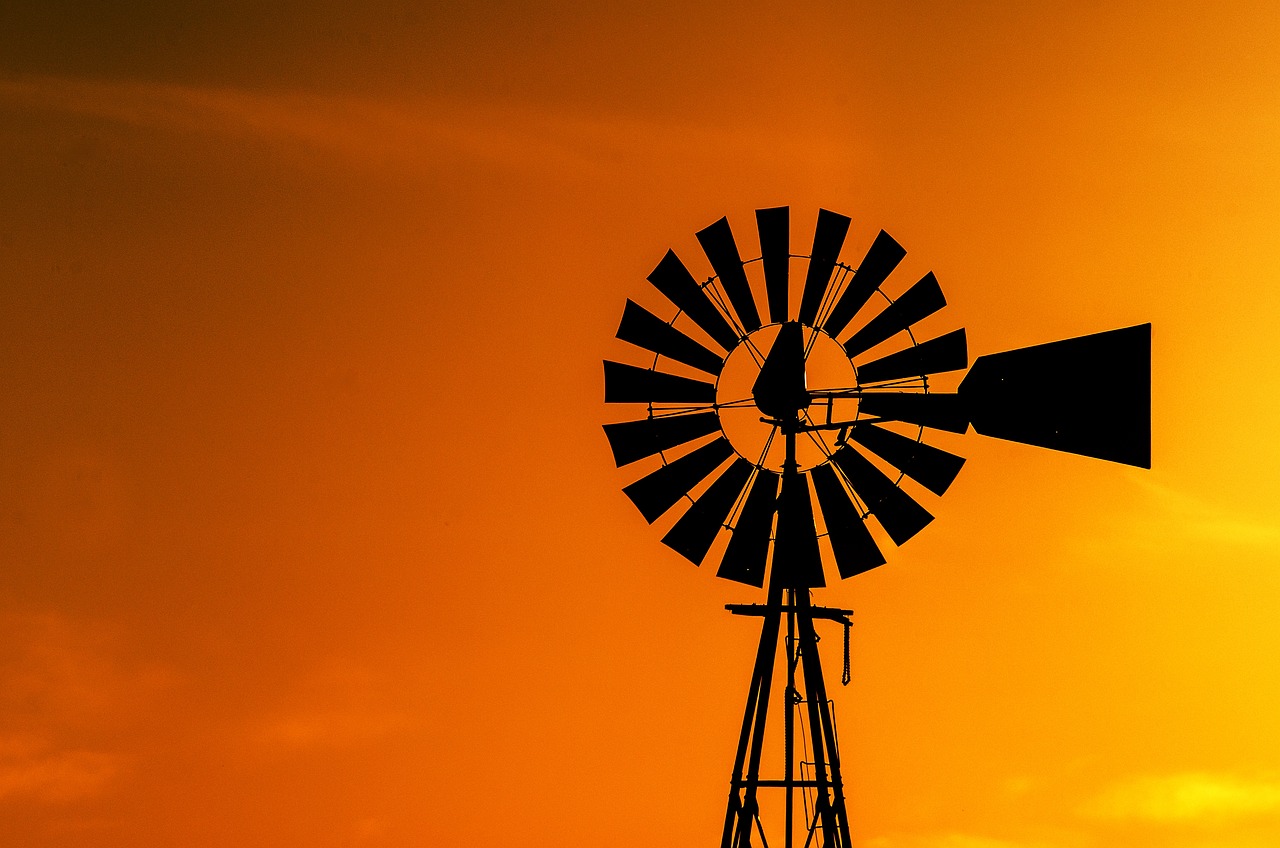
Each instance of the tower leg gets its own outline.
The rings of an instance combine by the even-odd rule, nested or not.
[[[794,848],[794,793],[795,787],[794,724],[795,706],[799,699],[796,687],[796,670],[798,658],[796,650],[797,641],[796,626],[796,590],[792,589],[787,592],[790,608],[787,613],[788,627],[786,642],[787,684],[784,696],[784,771],[785,793],[785,848]]]
[[[813,621],[812,607],[807,591],[796,592],[796,603],[800,645],[800,656],[803,669],[815,774],[816,792],[815,815],[823,829],[823,848],[850,848],[851,840],[841,774],[834,721],[825,687]]]
[[[722,848],[750,848],[753,822],[758,818],[757,790],[764,734],[782,614],[782,587],[771,582],[761,630],[761,634],[736,755],[722,838]]]

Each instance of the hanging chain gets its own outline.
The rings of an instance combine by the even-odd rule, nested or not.
[[[847,619],[844,623],[844,643],[843,660],[842,685],[846,686],[850,683],[851,677],[850,654],[850,634],[851,624]]]

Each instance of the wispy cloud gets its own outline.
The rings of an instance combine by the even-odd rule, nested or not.
[[[257,719],[250,734],[255,742],[273,749],[294,749],[318,747],[342,747],[369,743],[410,730],[415,725],[411,714],[396,703],[395,686],[369,670],[343,660],[330,660],[299,682],[285,704]]]
[[[124,648],[108,626],[95,626],[55,612],[25,612],[0,615],[0,708],[4,709],[12,731],[16,723],[42,732],[83,727],[136,712],[172,679],[170,674],[159,666],[131,662],[124,657]]]
[[[1082,807],[1081,813],[1090,818],[1119,821],[1135,821],[1163,823],[1218,822],[1280,813],[1280,779],[1247,779],[1232,775],[1189,772],[1174,775],[1136,777],[1114,784]]]
[[[1147,493],[1149,505],[1145,513],[1126,517],[1122,526],[1122,542],[1145,548],[1166,549],[1172,544],[1228,546],[1237,548],[1280,552],[1280,522],[1255,512],[1245,512],[1204,499],[1193,494],[1156,483],[1135,474],[1129,478]],[[1106,541],[1109,546],[1115,543],[1115,539]]]
[[[126,80],[107,80],[52,77],[27,77],[0,81],[0,106],[76,115],[154,131],[254,140],[308,149],[368,165],[435,171],[460,158],[492,166],[554,168],[557,176],[591,176],[631,167],[637,159],[670,162],[673,153],[764,163],[848,160],[855,154],[852,140],[817,127],[744,125],[735,130],[715,121],[656,120],[620,115],[582,114],[517,103],[469,103],[421,97],[382,98],[303,92],[284,92]]]
[[[521,149],[512,136],[481,115],[448,115],[444,104],[425,102],[396,102],[362,98],[137,81],[45,77],[0,81],[0,101],[14,106],[94,118],[146,130],[256,140],[303,147],[362,160],[405,162],[430,159],[447,148],[490,159],[509,158]]]
[[[170,675],[159,668],[129,660],[119,638],[109,626],[88,623],[54,611],[0,613],[0,711],[6,724],[0,739],[0,803],[68,803],[98,796],[109,789],[126,766],[126,756],[119,751],[101,748],[97,741],[105,730],[116,735],[142,718],[152,697],[172,679]]]
[[[1205,541],[1259,547],[1280,547],[1280,523],[1263,520],[1251,515],[1244,515],[1186,493],[1163,486],[1138,477],[1137,483],[1148,491],[1167,516],[1185,535]]]
[[[85,750],[55,751],[36,741],[21,737],[0,738],[0,801],[15,800],[61,803],[76,801],[96,796],[104,790],[120,770],[121,761],[118,756],[105,752]]]
[[[872,838],[864,843],[866,848],[1049,848],[1045,843],[1035,842],[1012,841],[980,835],[959,833],[921,834],[881,836]]]
[[[337,707],[328,709],[299,710],[272,717],[263,722],[258,733],[258,738],[267,745],[303,748],[308,747],[339,747],[371,741],[397,733],[411,725],[408,716],[400,711],[350,707]]]

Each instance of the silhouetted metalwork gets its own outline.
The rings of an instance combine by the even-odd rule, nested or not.
[[[818,655],[814,619],[830,619],[850,627],[852,611],[813,606],[806,589],[785,589],[771,581],[766,605],[726,605],[734,615],[760,616],[763,620],[761,637],[752,674],[731,780],[721,844],[725,848],[745,848],[752,844],[753,829],[760,834],[763,845],[767,846],[759,810],[759,790],[779,787],[784,790],[784,846],[793,847],[796,806],[793,797],[797,788],[805,793],[805,845],[817,844],[831,848],[847,848],[852,845],[840,766],[835,722]],[[781,778],[761,777],[766,724],[780,636],[785,648],[783,671],[786,683],[781,702],[783,713],[783,772]],[[808,760],[798,764],[795,749],[797,714],[806,719],[801,729],[807,736]]]
[[[853,317],[872,297],[905,256],[905,250],[890,236],[882,230],[878,235],[854,273],[852,279],[841,295],[821,328],[834,338],[844,331]]]
[[[684,363],[715,376],[720,375],[724,362],[724,357],[717,354],[635,303],[628,299],[617,334],[617,338],[678,362]]]
[[[859,412],[872,418],[887,421],[900,421],[934,429],[956,433],[965,433],[970,426],[967,411],[958,395],[951,393],[939,393],[917,394],[884,392],[876,394],[864,394],[859,401]]]
[[[605,398],[607,403],[699,403],[712,404],[715,400],[715,384],[621,363],[605,361]]]
[[[827,522],[827,529],[839,575],[843,580],[885,563],[885,559],[863,521],[862,516],[849,493],[841,484],[836,472],[832,466],[824,465],[813,468],[811,475],[823,515]]]
[[[695,564],[700,564],[717,536],[740,494],[745,488],[753,472],[752,463],[738,457],[728,468],[691,506],[661,540]]]
[[[789,320],[789,206],[756,210],[762,264],[771,323],[781,323]]]
[[[787,589],[820,587],[825,585],[815,519],[807,476],[784,469],[777,511],[776,547],[773,574],[773,578],[781,582]]]
[[[803,327],[799,322],[788,322],[783,324],[752,388],[752,396],[757,408],[766,415],[775,419],[790,419],[811,405],[811,397],[806,387]]]
[[[687,316],[726,350],[732,350],[739,343],[739,337],[728,321],[708,297],[673,251],[669,250],[648,277],[649,281],[683,311]]]
[[[975,431],[984,435],[1146,468],[1150,467],[1150,368],[1151,324],[1146,324],[979,357],[958,388]]]
[[[824,298],[842,246],[851,222],[847,217],[822,209],[819,213],[798,318],[801,323],[811,326],[817,325],[817,315]]]
[[[758,471],[738,519],[737,525],[731,536],[717,576],[758,587],[763,587],[770,544],[772,537],[772,528],[780,479],[778,475],[765,471]]]
[[[605,429],[616,463],[620,467],[686,443],[720,430],[719,417],[713,412],[700,412],[687,415],[678,415],[605,425]]]
[[[693,488],[734,453],[728,440],[723,436],[663,466],[624,488],[624,492],[639,509],[648,522],[652,523],[682,499]]]
[[[947,304],[935,276],[930,272],[900,297],[856,332],[844,345],[845,353],[852,358],[907,329],[919,321],[943,308]]]
[[[964,463],[963,458],[923,442],[914,440],[870,423],[852,425],[849,431],[850,437],[876,455],[938,495],[943,495],[958,474]]]
[[[743,328],[748,332],[761,328],[761,321],[736,243],[726,217],[721,219],[698,233],[697,237],[722,284]]]
[[[965,330],[960,329],[887,355],[857,368],[858,383],[867,384],[891,381],[964,369],[968,364]]]
[[[729,605],[730,612],[763,619],[732,776],[721,848],[748,848],[757,837],[767,847],[758,796],[762,790],[783,790],[783,846],[852,848],[832,707],[823,679],[815,620],[832,620],[846,627],[846,670],[850,611],[812,605],[811,590],[825,585],[824,556],[843,580],[884,564],[886,545],[902,545],[934,520],[921,495],[940,496],[953,484],[966,460],[924,440],[929,431],[979,434],[1144,467],[1150,467],[1150,324],[977,357],[970,368],[964,328],[918,342],[912,328],[947,305],[940,286],[931,272],[893,299],[883,289],[906,254],[900,244],[880,230],[855,268],[839,260],[852,222],[843,215],[820,209],[809,257],[791,255],[789,208],[756,210],[759,259],[745,259],[726,217],[696,233],[713,275],[700,282],[670,250],[647,278],[679,311],[669,321],[628,300],[616,337],[653,357],[648,366],[605,361],[605,402],[644,404],[644,417],[604,425],[617,466],[648,462],[648,471],[623,489],[650,524],[687,501],[661,540],[694,564],[714,561],[719,577],[766,590],[764,605]],[[781,777],[762,772],[766,726],[779,646],[785,649]],[[810,386],[806,362],[820,336],[849,356],[853,386]],[[747,397],[722,397],[727,358],[712,347],[748,354],[759,370]],[[733,442],[722,417],[730,409],[754,409],[768,433],[762,444]],[[791,260],[807,260],[797,313],[791,313]],[[954,392],[937,392],[930,379],[969,368]],[[800,438],[815,446],[820,458],[802,468],[796,453]],[[769,323],[763,322],[752,281],[763,285]],[[802,762],[794,745],[799,733],[809,757]],[[778,444],[784,457],[769,460]]]
[[[846,444],[833,455],[836,466],[843,474],[853,491],[897,545],[902,545],[932,521],[933,516],[884,473],[859,452]]]

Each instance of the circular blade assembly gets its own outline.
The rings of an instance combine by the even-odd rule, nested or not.
[[[946,305],[936,279],[929,273],[894,300],[880,289],[905,256],[904,248],[880,231],[856,267],[839,261],[851,220],[820,209],[809,255],[790,253],[790,211],[784,207],[756,211],[760,257],[744,261],[728,220],[723,218],[696,234],[713,274],[701,284],[672,250],[667,252],[647,279],[677,311],[669,321],[628,300],[616,337],[651,356],[646,365],[605,361],[605,402],[644,404],[645,417],[604,426],[617,465],[645,462],[654,467],[623,490],[650,523],[686,503],[662,541],[696,564],[702,564],[723,533],[717,575],[761,587],[771,561],[787,560],[788,585],[823,586],[822,548],[842,578],[882,564],[884,538],[901,545],[933,518],[903,484],[904,477],[934,495],[946,491],[965,460],[922,441],[926,427],[962,432],[968,427],[956,395],[929,392],[929,375],[965,369],[967,358],[964,330],[917,342],[911,328]],[[781,480],[779,427],[789,420],[807,452],[793,479]],[[843,362],[848,375],[839,386],[817,380],[810,370],[820,355]],[[730,415],[756,428],[754,441],[726,423]],[[736,392],[730,388],[742,367],[755,375]],[[791,280],[801,283],[793,315]]]

